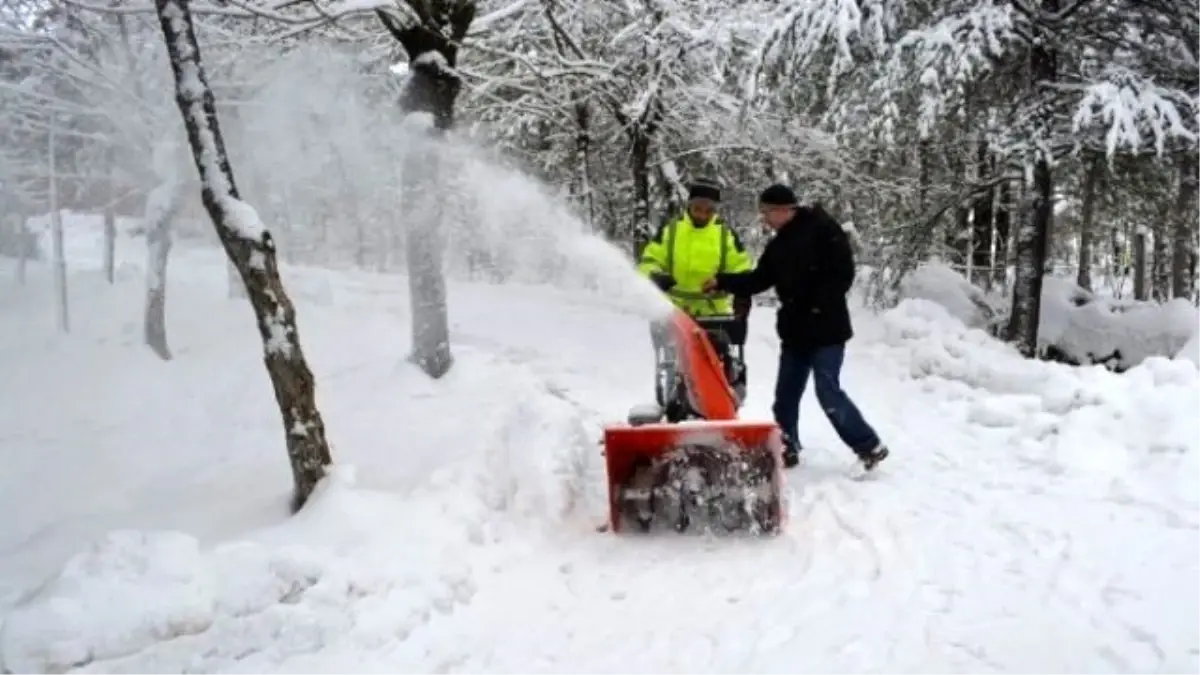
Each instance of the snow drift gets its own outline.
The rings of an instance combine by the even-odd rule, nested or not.
[[[1048,358],[1074,364],[1105,364],[1116,370],[1126,370],[1153,356],[1172,358],[1181,351],[1200,326],[1200,312],[1185,299],[1174,299],[1164,303],[1121,301],[1100,297],[1063,278],[1049,276],[1044,278],[1038,336],[1040,352]],[[908,275],[901,283],[900,297],[927,300],[939,304],[966,326],[986,329],[994,333],[1003,327],[1009,307],[1000,299],[992,299],[981,289],[971,284],[960,274],[942,263],[926,263]]]
[[[1200,409],[1200,374],[1192,363],[1153,356],[1120,375],[1097,366],[1069,369],[1054,363],[1021,358],[1014,348],[977,329],[967,327],[938,303],[912,298],[883,314],[881,339],[905,353],[899,362],[907,364],[907,376],[937,388],[947,400],[965,404],[968,419],[977,426],[1018,430],[1023,438],[1047,439],[1052,455],[1061,455],[1062,466],[1099,466],[1107,475],[1119,475],[1131,465],[1156,455],[1175,456],[1189,467],[1195,467],[1200,436],[1200,419],[1183,411]],[[1188,479],[1192,491],[1197,481]]]

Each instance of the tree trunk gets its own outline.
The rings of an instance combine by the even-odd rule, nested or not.
[[[103,234],[104,238],[103,261],[104,274],[108,283],[113,284],[115,279],[116,203],[116,193],[114,176],[115,170],[115,164],[111,147],[105,151],[105,157],[107,172],[106,188],[107,197],[103,215]]]
[[[228,298],[245,299],[249,298],[242,275],[234,263],[230,262],[226,267]]]
[[[1173,203],[1164,200],[1161,204],[1159,210],[1159,217],[1155,219],[1150,228],[1152,235],[1152,254],[1150,274],[1150,285],[1152,298],[1160,303],[1168,299],[1170,290],[1170,251],[1169,246],[1171,217]]]
[[[456,66],[458,47],[470,28],[477,8],[474,1],[443,4],[436,9],[428,7],[419,14],[417,21],[401,22],[388,12],[376,11],[377,18],[404,49],[409,61],[409,74],[401,98],[401,108],[410,113],[427,113],[433,116],[433,127],[428,131],[433,142],[440,138],[454,125],[455,104],[462,85]],[[444,198],[437,178],[431,184],[420,179],[432,173],[428,167],[417,171],[405,170],[403,180],[409,195],[414,195],[423,183],[434,200],[439,200],[432,208],[431,218],[424,225],[409,221],[406,252],[412,313],[412,361],[431,377],[439,378],[448,373],[454,363],[450,347],[445,277],[438,228],[443,206],[439,201]],[[433,154],[438,149],[432,141],[427,148]]]
[[[165,314],[167,267],[171,245],[171,225],[183,203],[182,184],[176,179],[168,179],[155,188],[148,196],[143,221],[148,245],[147,280],[147,291],[144,318],[144,337],[146,345],[163,360],[170,360],[172,356],[168,345]]]
[[[226,252],[243,281],[254,311],[264,350],[264,359],[281,415],[294,483],[293,510],[301,508],[332,462],[324,424],[315,402],[315,382],[301,348],[295,309],[280,279],[274,241],[252,208],[240,200],[217,119],[214,98],[204,72],[187,0],[154,0],[176,84],[176,97],[202,184],[202,200]]]
[[[448,323],[447,294],[439,229],[443,213],[443,198],[439,189],[439,153],[432,138],[409,149],[402,184],[402,203],[406,205],[407,239],[406,252],[412,320],[412,349],[410,360],[431,377],[437,379],[448,373],[453,365]]]
[[[1133,286],[1134,300],[1143,301],[1147,299],[1146,278],[1146,238],[1145,233],[1139,230],[1133,237]]]
[[[1191,152],[1180,153],[1178,158],[1179,184],[1173,216],[1171,282],[1171,296],[1177,298],[1191,298],[1195,285],[1194,267],[1196,258],[1196,252],[1193,245],[1197,223],[1197,217],[1194,211],[1198,194],[1197,156]]]
[[[930,204],[929,193],[931,180],[930,171],[932,148],[932,142],[928,139],[921,139],[915,148],[916,160],[918,166],[917,209],[919,213],[924,214],[929,210]]]
[[[591,120],[591,106],[581,93],[574,105],[576,126],[575,147],[575,169],[572,190],[582,216],[590,228],[594,223],[594,196],[592,192],[592,182],[590,173],[592,137]]]
[[[951,235],[946,238],[946,243],[949,255],[947,256],[952,266],[956,266],[962,269],[964,277],[970,280],[972,274],[970,254],[972,209],[967,204],[961,204],[955,208],[955,217]]]
[[[992,190],[988,190],[976,198],[973,205],[971,236],[971,281],[987,288],[992,277],[991,263],[994,201]],[[986,141],[979,141],[976,150],[976,178],[980,179],[988,174],[989,152]]]
[[[951,265],[962,270],[964,277],[970,280],[972,273],[972,262],[971,255],[973,210],[970,203],[960,203],[955,206],[953,222],[947,226],[943,240],[946,250],[946,259]],[[963,190],[970,178],[973,167],[956,147],[948,153],[949,167],[955,177],[953,188],[956,192]]]
[[[1032,185],[1028,186],[1031,199],[1027,224],[1021,227],[1015,238],[1016,258],[1012,308],[1007,329],[1007,339],[1015,344],[1020,352],[1028,358],[1038,354],[1038,337],[1043,279],[1053,213],[1053,184],[1050,160],[1045,150],[1039,150],[1033,159]],[[1056,78],[1055,55],[1046,35],[1036,35],[1030,53],[1030,89],[1036,97],[1043,98],[1049,95],[1045,87],[1052,84]],[[1058,0],[1043,0],[1042,9],[1046,12],[1055,12],[1058,8]],[[1038,123],[1047,131],[1053,121],[1044,117]]]
[[[448,373],[453,365],[449,331],[446,284],[440,235],[444,196],[438,170],[440,164],[438,140],[453,124],[453,108],[458,89],[457,78],[444,72],[434,51],[421,53],[412,59],[404,97],[404,107],[414,113],[432,113],[433,127],[427,130],[428,138],[409,150],[403,177],[404,204],[422,203],[427,207],[415,214],[408,210],[406,255],[412,317],[412,352],[409,359],[435,380]]]
[[[14,230],[18,256],[16,274],[17,282],[21,285],[25,285],[27,278],[27,266],[28,260],[35,252],[38,245],[37,238],[30,234],[27,224],[27,217],[24,209],[18,209],[15,215]]]
[[[633,129],[631,133],[630,167],[633,184],[634,214],[630,233],[635,243],[635,259],[640,257],[642,250],[653,235],[654,229],[651,223],[650,188],[650,155],[651,137],[639,129]],[[617,232],[609,234],[615,241],[618,237]]]
[[[51,116],[48,138],[49,169],[49,198],[51,221],[54,275],[57,309],[58,329],[63,332],[69,332],[70,324],[69,319],[68,292],[62,218],[58,190],[58,182],[56,158],[57,150],[56,120]]]
[[[1104,171],[1104,156],[1099,153],[1093,153],[1087,158],[1083,186],[1080,224],[1079,247],[1079,257],[1077,275],[1077,285],[1090,291],[1092,287],[1091,272],[1093,260],[1094,219],[1097,187]]]
[[[994,222],[994,237],[995,243],[991,260],[991,265],[993,277],[993,285],[1001,289],[1005,288],[1007,281],[1007,271],[1009,260],[1010,242],[1012,237],[1011,226],[1013,205],[1012,200],[1013,191],[1011,183],[1005,182],[997,186],[997,205]]]
[[[1040,317],[1042,284],[1053,209],[1052,175],[1047,157],[1037,157],[1034,167],[1034,184],[1032,192],[1033,205],[1029,212],[1029,222],[1019,229],[1015,238],[1015,272],[1012,307],[1006,335],[1008,341],[1015,343],[1021,353],[1027,357],[1034,357],[1037,353],[1038,326]]]

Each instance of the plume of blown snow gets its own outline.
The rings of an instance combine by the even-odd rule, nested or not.
[[[230,120],[230,149],[246,201],[259,211],[283,251],[290,251],[296,262],[324,265],[348,264],[400,271],[406,264],[404,233],[425,232],[438,238],[450,275],[483,278],[497,282],[544,283],[565,290],[602,295],[636,314],[652,318],[666,311],[667,304],[658,291],[636,273],[631,255],[594,234],[554,189],[504,163],[470,140],[453,134],[433,140],[431,117],[425,114],[402,115],[393,102],[401,81],[364,73],[353,54],[323,46],[304,46],[287,55],[259,64],[254,76],[263,84],[239,118]],[[330,226],[330,213],[338,226]]]

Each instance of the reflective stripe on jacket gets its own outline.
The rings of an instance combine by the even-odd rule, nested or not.
[[[734,230],[716,216],[705,226],[697,227],[687,213],[662,226],[644,249],[638,269],[645,276],[658,272],[671,276],[677,283],[666,293],[677,306],[695,316],[728,315],[733,313],[732,295],[727,294],[705,295],[702,291],[703,282],[722,272],[741,272],[750,270],[752,266],[749,256]]]

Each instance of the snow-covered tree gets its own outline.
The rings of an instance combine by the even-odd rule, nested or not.
[[[218,120],[214,97],[206,77],[187,0],[155,0],[157,10],[175,81],[176,99],[202,185],[202,200],[225,250],[243,280],[255,313],[264,351],[264,359],[280,411],[294,482],[293,509],[300,509],[332,461],[324,423],[315,401],[315,380],[301,348],[295,309],[280,279],[273,237],[250,205],[240,199]]]

